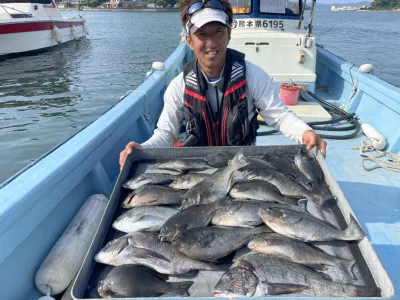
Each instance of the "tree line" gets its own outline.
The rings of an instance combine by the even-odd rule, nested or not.
[[[371,9],[391,9],[400,8],[400,0],[374,0],[371,4]]]

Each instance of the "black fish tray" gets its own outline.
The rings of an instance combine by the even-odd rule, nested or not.
[[[111,226],[112,222],[121,214],[123,210],[120,205],[129,192],[121,187],[126,182],[128,178],[136,177],[143,173],[148,166],[157,162],[173,159],[192,159],[201,158],[214,153],[222,152],[233,156],[242,148],[245,156],[261,157],[266,154],[273,154],[281,156],[293,156],[301,151],[306,152],[304,145],[281,145],[279,146],[214,147],[171,148],[137,149],[128,157],[124,167],[119,176],[114,188],[109,202],[93,240],[73,285],[71,294],[74,299],[99,299],[95,292],[97,283],[109,268],[94,261],[94,256],[107,242],[124,234],[114,230]],[[394,294],[394,287],[371,245],[367,237],[360,241],[346,242],[320,243],[319,247],[330,254],[350,259],[356,259],[356,265],[354,270],[357,280],[354,284],[379,287],[383,298],[391,298]],[[317,161],[323,172],[325,181],[336,201],[332,206],[332,213],[322,210],[314,205],[307,204],[309,211],[315,216],[326,220],[342,229],[346,228],[351,215],[355,216],[341,190],[329,170],[321,154],[314,151],[308,151],[308,156]],[[189,279],[195,282],[189,290],[191,298],[200,299],[212,295],[211,291],[224,272],[208,271],[200,271],[198,276],[194,279]],[[299,299],[299,297],[285,295],[284,299]],[[268,296],[268,300],[276,298]],[[137,298],[123,298],[127,299],[139,299]],[[172,297],[175,299],[184,297]],[[283,297],[276,297],[277,300]],[[174,277],[169,277],[174,281]]]

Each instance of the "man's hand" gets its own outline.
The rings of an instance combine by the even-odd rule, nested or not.
[[[125,148],[120,154],[119,161],[120,166],[120,170],[122,170],[123,167],[125,162],[128,155],[132,153],[134,148],[135,148],[139,149],[143,147],[139,144],[135,142],[132,141],[128,143]]]
[[[307,146],[307,150],[311,150],[313,147],[317,146],[320,150],[323,156],[325,157],[326,155],[326,150],[327,144],[325,140],[324,140],[315,133],[315,132],[311,130],[307,130],[303,133],[302,138],[303,144],[306,144]]]

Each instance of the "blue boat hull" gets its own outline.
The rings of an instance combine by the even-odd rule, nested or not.
[[[129,94],[95,121],[1,186],[0,194],[0,299],[37,299],[40,295],[34,284],[35,273],[54,244],[87,197],[95,193],[110,195],[119,173],[118,157],[120,152],[129,141],[143,142],[151,136],[162,108],[164,90],[169,81],[181,72],[183,65],[193,56],[186,45],[182,43],[165,63],[165,71],[156,71],[150,76],[134,91]],[[397,173],[380,170],[365,172],[360,165],[360,157],[357,150],[352,150],[352,146],[360,146],[361,137],[345,141],[328,141],[327,164],[338,182],[395,286],[395,298],[399,298],[400,278],[400,181]],[[369,123],[386,136],[388,142],[388,151],[400,153],[400,89],[393,86],[369,74],[359,74],[358,79],[358,90],[349,107],[349,111],[356,112],[362,121]],[[316,90],[317,95],[338,106],[347,105],[357,68],[323,49],[318,49],[317,86],[328,87]],[[280,135],[257,138],[257,144],[287,144],[292,142]]]

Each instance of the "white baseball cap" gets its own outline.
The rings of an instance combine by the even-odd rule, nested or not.
[[[193,14],[190,19],[186,24],[186,32],[189,33],[189,32],[193,34],[197,31],[197,29],[208,23],[213,22],[218,22],[223,24],[229,27],[229,18],[227,14],[222,10],[210,8],[206,7],[206,8],[200,10]]]

